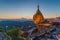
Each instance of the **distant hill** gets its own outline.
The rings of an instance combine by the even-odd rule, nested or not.
[[[60,19],[60,15],[59,17],[55,17],[58,19]]]

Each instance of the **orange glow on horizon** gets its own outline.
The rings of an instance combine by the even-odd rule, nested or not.
[[[31,17],[0,17],[0,19],[6,19],[10,20],[12,19],[15,20],[13,19],[18,20],[21,19],[19,20],[24,19],[25,19],[29,20],[33,18]]]
[[[44,18],[55,18],[60,16],[58,15],[52,16],[50,15],[48,16],[44,16]]]
[[[33,19],[33,16],[29,17],[29,16],[24,17],[20,17],[19,15],[19,17],[15,16],[16,17],[10,16],[12,17],[2,16],[4,17],[0,16],[0,19],[29,19],[27,20],[32,19]],[[59,16],[51,16],[47,17],[49,16],[44,16],[44,18],[55,18]]]

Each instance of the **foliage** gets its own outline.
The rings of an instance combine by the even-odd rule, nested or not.
[[[4,27],[0,26],[0,30],[2,30],[2,28]]]
[[[20,29],[16,28],[12,28],[14,29],[8,30],[6,32],[7,34],[12,37],[12,40],[16,40],[18,37],[18,30]]]
[[[26,38],[23,37],[21,37],[21,34],[20,34],[21,33],[21,29],[20,28],[13,28],[14,29],[8,30],[6,32],[11,37],[12,37],[12,40],[26,40]],[[20,32],[20,33],[19,32]],[[20,37],[20,38],[19,37]]]

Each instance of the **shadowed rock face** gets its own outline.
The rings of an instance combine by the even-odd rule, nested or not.
[[[35,24],[39,24],[43,22],[44,22],[44,18],[42,14],[39,9],[39,4],[38,7],[36,14],[33,16],[33,19]]]

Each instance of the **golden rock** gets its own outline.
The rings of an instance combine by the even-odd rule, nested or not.
[[[33,19],[35,24],[39,24],[43,22],[44,22],[44,18],[42,14],[39,9],[39,4],[38,7],[36,14],[33,16]]]

